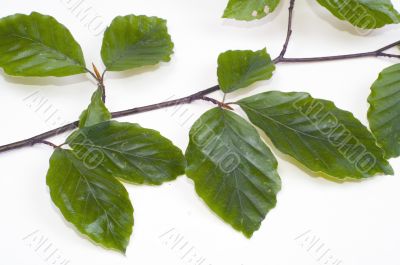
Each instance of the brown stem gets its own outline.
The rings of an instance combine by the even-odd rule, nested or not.
[[[290,2],[289,9],[288,23],[287,34],[282,50],[279,56],[275,60],[283,59],[286,53],[293,31],[292,28],[293,17],[293,13],[295,4],[295,0],[291,0]]]
[[[234,109],[227,104],[223,102],[221,102],[215,99],[208,97],[204,96],[203,95],[202,100],[207,101],[219,106],[219,107],[231,110],[232,110]]]
[[[87,68],[85,68],[85,71],[91,75],[96,81],[98,81],[96,76],[95,73],[94,73],[90,70]]]
[[[382,51],[386,51],[380,49],[380,50],[369,52],[342,55],[332,56],[317,57],[301,58],[278,58],[273,61],[277,64],[280,63],[305,63],[318,62],[335,61],[342,60],[359,58],[372,57],[381,57],[396,58],[400,59],[400,55],[386,53]],[[392,44],[400,44],[400,41],[399,41]]]
[[[166,101],[161,103],[135,108],[130,109],[111,113],[113,118],[116,118],[150,111],[169,107],[177,105],[187,104],[192,102],[196,100],[201,100],[204,96],[219,90],[219,86],[214,86],[207,89],[196,93],[189,96],[174,100]],[[49,131],[35,136],[24,140],[2,146],[0,146],[0,153],[21,148],[24,147],[31,146],[37,143],[44,143],[44,140],[58,135],[60,134],[77,128],[79,123],[80,122],[76,121],[57,128]]]
[[[400,55],[386,53],[384,52],[396,46],[400,45],[400,40],[385,46],[377,50],[370,52],[351,54],[332,56],[317,57],[301,58],[286,58],[285,55],[287,51],[291,38],[293,32],[292,28],[293,22],[293,15],[295,3],[295,0],[291,0],[290,3],[289,8],[288,25],[286,39],[284,43],[283,47],[278,57],[273,60],[274,64],[285,63],[303,63],[318,62],[333,61],[351,59],[367,57],[383,57],[396,58],[400,59]]]
[[[391,54],[384,52],[396,46],[400,45],[400,41],[395,42],[390,44],[375,51],[362,53],[321,57],[299,58],[286,58],[285,56],[291,37],[293,31],[292,29],[293,15],[295,0],[291,0],[289,8],[289,17],[287,34],[286,39],[280,54],[277,58],[273,60],[275,64],[284,63],[296,63],[319,62],[341,60],[366,57],[383,57],[396,58],[400,59],[400,55]],[[225,108],[232,109],[228,104],[220,102],[204,96],[219,90],[219,86],[218,85],[202,91],[201,91],[189,96],[178,99],[126,110],[112,113],[112,117],[116,118],[150,111],[182,104],[187,104],[197,100],[206,100]],[[0,153],[40,143],[49,144],[45,139],[56,136],[67,131],[77,128],[79,122],[76,121],[58,128],[30,138],[20,141],[2,146],[0,146]],[[97,70],[95,74],[87,68],[84,69],[98,82],[100,87],[103,91],[103,100],[105,100],[105,90],[103,81],[106,71],[103,72],[101,76]]]
[[[32,144],[39,144],[39,143],[47,145],[53,147],[54,149],[59,148],[59,146],[54,144],[54,143],[44,140],[38,140]]]

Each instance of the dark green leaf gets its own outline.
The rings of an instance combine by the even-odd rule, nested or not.
[[[376,144],[373,135],[349,112],[337,108],[332,102],[313,98],[307,93],[286,93],[273,91],[256,95],[239,101],[239,105],[243,108],[253,123],[264,131],[280,151],[291,156],[313,171],[322,172],[339,179],[351,178],[358,179],[370,177],[378,173],[393,174],[393,171],[388,162],[383,158],[383,151]]]
[[[0,19],[0,65],[7,74],[17,76],[66,76],[83,73],[85,72],[85,63],[81,48],[75,40],[67,28],[66,28],[52,17],[33,12],[29,15],[18,14]]]
[[[395,24],[400,22],[400,15],[394,8],[390,0],[333,0],[317,0],[320,4],[326,8],[335,16],[341,20],[344,20],[349,22],[355,26],[365,29],[371,29],[380,28],[388,24]]]
[[[276,170],[277,162],[269,149],[262,140],[253,126],[236,114],[219,108],[215,108],[207,112],[195,123],[190,132],[190,142],[186,154],[188,165],[186,172],[187,176],[195,182],[196,191],[212,210],[228,223],[248,237],[251,237],[254,231],[258,230],[267,213],[276,206],[276,195],[280,189],[281,182]]]
[[[250,50],[240,51],[228,51],[220,55],[218,59],[218,79],[221,90],[226,93],[234,91],[238,89],[247,87],[257,81],[270,79],[275,68],[275,66],[265,48],[264,49],[256,52]]]
[[[229,0],[228,6],[226,8],[223,17],[226,18],[231,18],[239,20],[243,20],[248,21],[256,19],[260,19],[273,12],[276,8],[280,2],[280,0]]]
[[[125,123],[121,123],[114,121],[110,121],[97,124],[93,126],[83,128],[73,133],[67,140],[67,142],[78,156],[84,156],[93,152],[98,153],[103,157],[100,167],[109,172],[114,176],[133,183],[142,184],[142,183],[159,185],[166,181],[174,180],[178,176],[184,174],[185,161],[181,150],[174,146],[171,141],[161,136],[159,132],[152,130],[143,128],[136,124]]]
[[[103,61],[106,66],[108,71],[121,71],[148,65],[153,65],[162,61],[166,62],[170,61],[170,57],[173,52],[173,44],[167,30],[166,21],[156,17],[138,16],[130,15],[123,17],[116,17],[105,32],[101,53]]]
[[[91,98],[91,102],[86,110],[81,114],[79,124],[79,128],[88,127],[111,119],[111,114],[106,107],[102,99],[102,92],[101,88],[98,88],[94,93]]]
[[[60,210],[67,221],[71,222],[80,232],[86,235],[95,242],[105,247],[125,252],[132,231],[133,223],[133,209],[127,192],[121,183],[99,167],[93,167],[91,159],[81,160],[76,157],[71,151],[67,150],[57,149],[53,154],[50,161],[50,167],[47,177],[47,184],[50,189],[50,194],[53,201]]]
[[[400,156],[400,64],[395,65],[390,67],[381,72],[377,81],[372,86],[370,95],[368,101],[370,104],[370,108],[368,114],[369,121],[371,130],[376,137],[380,146],[382,146],[385,152],[387,158],[396,157]]]

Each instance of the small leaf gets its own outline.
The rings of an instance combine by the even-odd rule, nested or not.
[[[17,14],[0,19],[0,65],[7,74],[17,76],[55,76],[59,77],[85,73],[85,63],[81,48],[75,40],[68,29],[51,17],[34,12],[28,15]]]
[[[250,50],[240,51],[228,51],[220,55],[218,59],[218,79],[221,90],[226,93],[234,91],[238,89],[247,87],[257,81],[270,79],[275,68],[275,66],[265,48],[264,49],[256,52]]]
[[[368,99],[370,106],[368,114],[368,118],[371,130],[376,137],[379,145],[383,147],[387,158],[397,157],[400,156],[400,64],[396,64],[386,69],[381,72],[378,79],[372,86],[370,95]]]
[[[91,102],[86,110],[81,113],[79,124],[79,128],[88,127],[111,119],[111,114],[106,107],[102,99],[102,92],[101,88],[98,88],[94,93],[91,98]]]
[[[159,132],[152,130],[143,128],[136,124],[125,123],[121,123],[114,121],[110,121],[83,128],[73,133],[67,140],[67,142],[78,156],[84,156],[87,154],[95,153],[102,157],[99,167],[116,177],[133,183],[140,184],[144,183],[158,185],[164,182],[174,180],[178,176],[184,174],[185,162],[184,157],[180,149],[174,146],[171,141],[161,136]]]
[[[254,231],[258,230],[267,213],[276,206],[276,195],[280,189],[280,178],[276,170],[277,162],[269,149],[261,139],[254,127],[239,116],[229,111],[216,108],[205,113],[193,126],[190,132],[190,142],[186,154],[188,165],[186,175],[194,181],[197,193],[215,213],[237,230],[242,231],[247,237],[251,237]]]
[[[373,135],[349,112],[337,108],[332,102],[313,98],[307,93],[287,93],[273,91],[252,96],[238,102],[253,123],[264,131],[280,151],[291,156],[313,171],[322,172],[342,180],[346,178],[358,179],[371,177],[378,173],[393,174],[393,170],[383,156],[383,151],[376,144]]]
[[[354,26],[364,29],[374,29],[382,27],[389,24],[396,24],[400,22],[400,15],[393,6],[390,0],[353,0],[349,1],[337,0],[333,1],[329,0],[317,0],[319,4],[327,9],[335,16],[341,20],[349,21]]]
[[[173,44],[167,29],[166,20],[155,17],[139,16],[130,15],[123,17],[116,17],[105,32],[103,42],[101,53],[103,61],[106,66],[108,71],[121,71],[144,66],[157,64],[162,61],[166,62],[170,61],[170,57],[173,52]]]
[[[276,8],[280,2],[280,0],[229,0],[228,6],[226,8],[223,17],[226,18],[232,18],[238,20],[243,20],[248,21],[258,19],[260,19],[273,12]]]
[[[133,225],[133,209],[127,192],[122,184],[101,168],[93,168],[84,161],[77,158],[71,151],[67,150],[57,149],[53,154],[50,160],[50,168],[47,175],[47,185],[49,186],[51,198],[55,204],[60,210],[67,221],[71,222],[81,233],[86,235],[95,242],[107,248],[118,250],[124,253],[128,244]]]

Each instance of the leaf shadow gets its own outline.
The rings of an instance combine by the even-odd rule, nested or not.
[[[268,86],[272,81],[273,77],[272,77],[268,80],[266,80],[258,81],[245,88],[239,89],[237,90],[226,94],[225,102],[229,103],[230,102],[235,102],[242,98],[246,97],[250,97],[252,95],[251,92],[252,92],[259,88],[264,86]],[[267,92],[265,91],[264,91],[260,93]]]
[[[330,11],[326,9],[322,6],[318,4],[316,0],[307,0],[307,4],[309,5],[311,11],[315,13],[318,17],[327,22],[333,27],[340,31],[348,33],[355,36],[364,37],[371,37],[380,35],[384,31],[391,31],[398,30],[392,25],[387,25],[386,27],[378,29],[362,29],[357,27],[353,25],[349,22],[341,20],[330,13]]]
[[[161,64],[152,65],[140,67],[124,71],[111,71],[107,72],[107,76],[112,79],[124,79],[129,78],[133,76],[142,74],[146,73],[150,73],[155,71],[163,67],[163,66],[162,62]]]
[[[83,82],[88,81],[88,77],[87,76],[83,74],[71,76],[63,77],[32,77],[12,76],[8,75],[2,70],[0,70],[2,78],[7,82],[9,83],[13,83],[22,85],[27,86],[65,86],[82,83]]]

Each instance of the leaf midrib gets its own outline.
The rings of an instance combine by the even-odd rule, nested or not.
[[[270,120],[275,123],[288,129],[295,132],[297,134],[301,134],[306,136],[312,138],[326,142],[330,143],[330,141],[328,139],[324,138],[322,138],[308,134],[305,132],[300,131],[276,120],[269,116],[260,112],[255,109],[252,108],[247,105],[244,107],[247,108],[252,111]],[[336,143],[335,141],[334,143]],[[242,105],[243,107],[243,104]]]
[[[97,197],[96,197],[92,187],[86,176],[83,174],[78,166],[76,166],[74,161],[71,161],[74,168],[80,173],[79,175],[79,179],[83,179],[85,181],[86,185],[88,188],[89,192],[95,201],[98,206],[102,209],[106,217],[107,221],[107,226],[109,229],[110,233],[112,236],[115,242],[118,242],[114,233],[113,229],[110,229],[111,226],[109,225],[111,224],[110,219],[114,221],[117,225],[121,227],[121,224],[114,219],[102,205],[98,200]]]
[[[39,40],[30,38],[26,36],[22,36],[17,34],[11,33],[13,34],[4,35],[0,37],[13,37],[22,39],[27,40],[31,42],[36,43],[54,52],[62,55],[66,58],[71,61],[77,66],[84,68],[84,66],[82,66],[80,62],[76,61],[75,59],[70,57],[64,53],[54,48],[47,45],[41,41]]]
[[[124,50],[118,53],[117,57],[112,60],[109,65],[108,68],[112,69],[116,63],[122,59],[122,58],[126,57],[130,50],[134,50],[137,46],[142,45],[143,42],[147,42],[145,40],[141,39],[140,40],[131,45],[128,45],[124,47]],[[146,37],[147,37],[152,34],[156,31],[160,30],[156,27],[157,28],[154,28],[150,31],[146,33]]]

